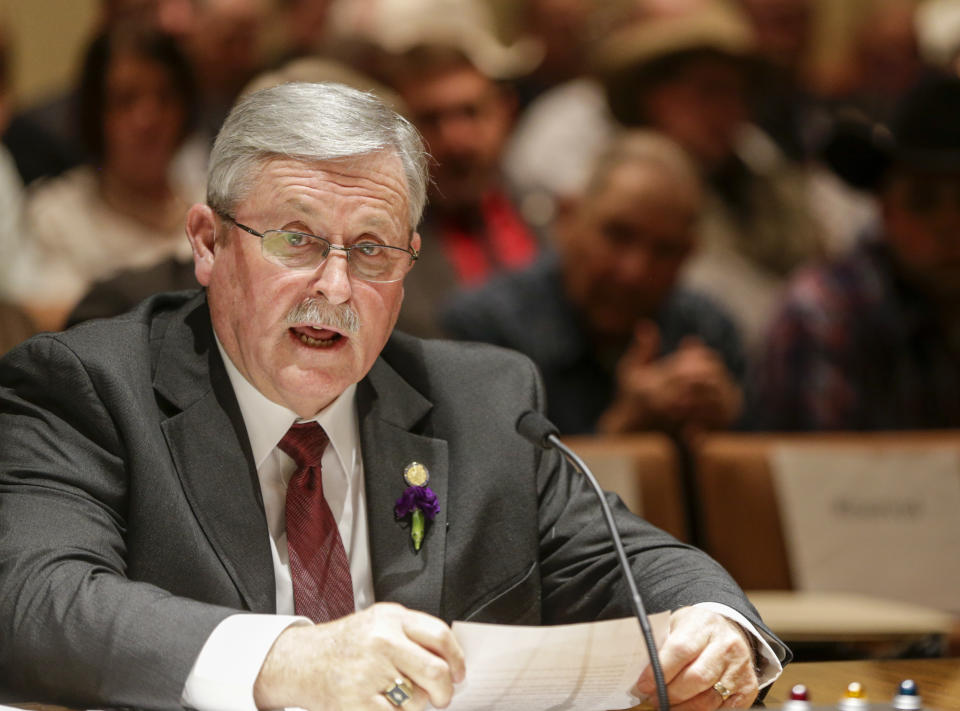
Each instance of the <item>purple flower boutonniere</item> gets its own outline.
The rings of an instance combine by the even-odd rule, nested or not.
[[[439,512],[440,508],[435,492],[426,485],[429,479],[428,471],[421,463],[413,462],[404,469],[404,479],[409,485],[395,504],[394,514],[397,520],[410,517],[411,535],[415,551],[420,550],[425,534],[425,525],[427,520],[432,521]]]

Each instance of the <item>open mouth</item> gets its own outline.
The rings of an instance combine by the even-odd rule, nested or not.
[[[327,328],[318,328],[311,326],[302,325],[291,327],[288,331],[298,340],[305,345],[312,348],[330,348],[346,338],[341,333]]]

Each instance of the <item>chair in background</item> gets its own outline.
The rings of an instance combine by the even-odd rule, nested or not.
[[[786,452],[808,456],[813,453],[826,463],[855,461],[860,455],[908,464],[895,469],[908,481],[919,481],[924,458],[934,453],[960,458],[960,431],[787,434],[711,434],[696,445],[693,455],[704,548],[719,561],[748,593],[774,631],[792,643],[834,643],[866,655],[886,654],[932,636],[942,644],[956,623],[956,616],[944,610],[960,610],[960,599],[949,607],[932,608],[916,585],[916,600],[904,596],[902,589],[893,594],[882,585],[884,574],[895,573],[902,562],[888,557],[886,548],[859,539],[821,538],[832,535],[836,521],[835,510],[801,520],[823,527],[805,539],[789,538],[791,519],[795,530],[802,503],[778,490],[776,468]],[[819,550],[836,539],[837,558],[868,569],[859,590],[849,580],[825,580],[831,569],[821,567],[812,575],[810,566],[809,545],[820,534]],[[871,489],[869,482],[881,467],[831,472],[801,467],[796,483],[810,472],[809,491],[816,495],[849,474],[867,498],[883,489]],[[791,551],[808,553],[791,561]],[[813,561],[819,567],[830,555]],[[820,582],[805,585],[804,578]],[[849,550],[861,546],[846,559]],[[796,496],[798,488],[788,489]]]
[[[681,479],[681,459],[673,441],[664,435],[652,433],[617,436],[571,436],[562,438],[592,469],[602,487],[619,495],[629,509],[653,524],[682,540],[689,541],[689,530],[686,520]]]

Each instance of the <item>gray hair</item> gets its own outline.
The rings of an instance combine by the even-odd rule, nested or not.
[[[651,129],[634,129],[624,131],[615,137],[598,157],[595,162],[585,189],[585,195],[594,195],[602,189],[611,173],[623,164],[639,164],[655,169],[662,178],[676,186],[678,192],[689,198],[692,208],[699,210],[702,202],[703,180],[696,166],[684,149],[670,137]]]
[[[337,160],[369,154],[383,150],[394,151],[401,160],[407,184],[411,231],[418,224],[425,204],[428,178],[427,156],[421,137],[409,122],[386,106],[373,95],[336,83],[299,83],[283,84],[249,94],[238,101],[224,122],[212,149],[208,174],[207,203],[220,214],[230,214],[247,195],[256,181],[258,169],[267,160],[278,157],[292,158],[308,162]]]

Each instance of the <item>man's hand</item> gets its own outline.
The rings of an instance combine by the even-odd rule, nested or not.
[[[704,430],[718,429],[728,426],[739,416],[742,406],[742,394],[719,356],[696,337],[686,337],[675,352],[658,359],[659,334],[653,322],[646,321],[638,324],[633,341],[617,364],[615,400],[599,420],[598,429],[609,434],[653,429],[679,431],[690,436]]]
[[[659,653],[672,711],[711,711],[718,708],[748,708],[758,695],[758,681],[755,670],[753,649],[746,632],[735,622],[714,612],[694,607],[685,607],[671,613],[669,633]],[[634,693],[657,706],[657,695],[652,669],[648,666],[634,687]],[[725,700],[714,685],[719,684],[731,693]]]
[[[463,652],[448,626],[438,618],[391,603],[382,603],[332,622],[311,626],[292,626],[280,635],[267,655],[254,686],[254,699],[260,710],[295,706],[310,709],[376,709],[390,711],[395,709],[383,694],[399,678],[406,679],[413,691],[412,698],[403,704],[403,711],[421,711],[429,701],[436,708],[446,707],[451,701],[455,683],[462,681],[465,675]]]

